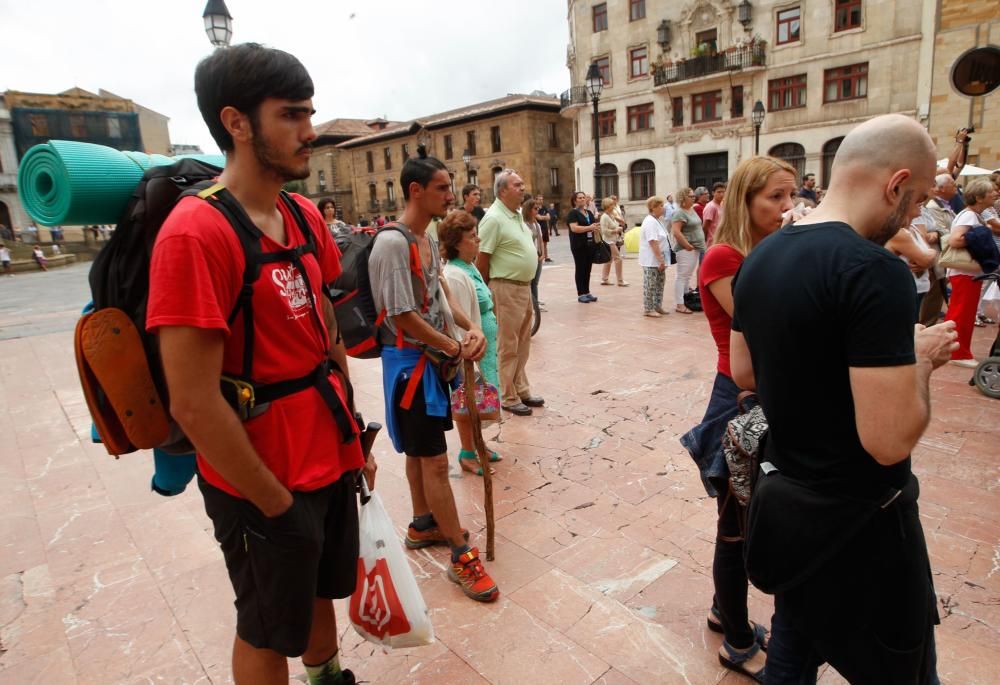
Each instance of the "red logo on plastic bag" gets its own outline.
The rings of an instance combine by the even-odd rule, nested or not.
[[[385,558],[379,558],[370,572],[366,574],[363,560],[359,557],[356,589],[350,599],[349,611],[351,620],[358,628],[380,640],[387,634],[394,636],[408,633],[411,627],[399,600]]]

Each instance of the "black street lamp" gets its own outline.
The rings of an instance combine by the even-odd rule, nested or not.
[[[470,165],[472,157],[468,148],[463,151],[462,159],[465,166],[467,179],[467,183],[471,183],[470,169]]]
[[[203,16],[206,34],[214,47],[228,47],[232,36],[232,18],[224,0],[208,0]]]
[[[595,61],[589,67],[585,79],[586,89],[592,100],[593,106],[593,134],[595,154],[594,171],[594,194],[596,203],[600,204],[599,189],[600,150],[599,145],[600,131],[598,117],[598,109],[599,99],[603,89],[603,80],[600,69]]]
[[[754,144],[754,154],[759,156],[759,136],[761,127],[765,117],[766,111],[762,101],[758,100],[755,104],[752,110],[752,121],[755,133]]]
[[[743,0],[738,7],[738,20],[743,26],[745,31],[749,33],[751,29],[752,21],[752,6],[748,0]]]

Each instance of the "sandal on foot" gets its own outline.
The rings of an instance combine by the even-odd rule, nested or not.
[[[724,631],[721,620],[721,614],[717,608],[714,606],[710,608],[709,616],[706,621],[707,623],[707,627],[713,632],[722,634]]]
[[[723,640],[721,650],[718,657],[721,665],[730,670],[747,676],[759,684],[764,682],[765,666],[756,671],[750,669],[748,663],[762,651],[761,646],[755,642],[748,650],[742,651],[732,648],[727,641]]]
[[[478,476],[482,476],[483,472],[482,468],[479,464],[479,460],[478,456],[474,451],[468,450],[460,450],[458,457],[458,462],[462,470],[473,473]],[[493,451],[490,456],[490,462],[499,461],[500,457]],[[468,467],[462,462],[474,462],[477,466],[474,470]],[[491,468],[491,474],[495,472]]]
[[[762,650],[767,651],[769,640],[769,632],[766,627],[753,621],[749,621],[753,634],[755,643],[759,645]],[[706,620],[707,626],[712,632],[724,634],[724,630],[721,620],[721,614],[717,608],[713,606],[710,610],[709,616]]]
[[[465,450],[460,450],[458,458],[460,459],[476,460],[478,463],[478,456],[476,452],[472,450]],[[497,462],[502,461],[502,457],[500,457],[496,451],[490,451],[489,462]]]

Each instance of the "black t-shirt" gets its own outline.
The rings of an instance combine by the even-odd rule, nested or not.
[[[485,215],[485,210],[481,206],[477,205],[472,209],[471,214],[477,219],[477,223],[482,221],[482,220]]]
[[[588,210],[582,210],[574,208],[567,214],[566,219],[567,228],[574,223],[582,225],[593,225],[594,219]],[[584,248],[593,242],[593,232],[581,233],[576,233],[571,228],[569,234],[571,248]]]
[[[913,329],[916,302],[914,281],[903,261],[838,221],[820,224],[786,227],[761,243],[746,259],[734,280],[734,330],[743,332],[751,352],[758,395],[770,426],[766,457],[791,477],[871,498],[879,497],[890,487],[903,488],[910,474],[910,458],[890,467],[881,466],[863,448],[857,433],[848,367],[882,367],[915,364]]]

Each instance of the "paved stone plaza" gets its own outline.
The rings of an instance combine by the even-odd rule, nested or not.
[[[693,463],[676,438],[701,418],[714,376],[715,352],[704,316],[641,317],[641,275],[634,259],[625,262],[630,288],[594,286],[598,304],[576,303],[565,233],[552,244],[556,264],[545,268],[540,289],[549,309],[534,343],[528,373],[547,407],[529,418],[511,418],[486,433],[503,457],[495,477],[497,560],[486,566],[501,588],[501,598],[491,606],[473,603],[445,578],[446,549],[407,553],[432,613],[437,642],[429,647],[387,653],[357,638],[340,603],[344,665],[369,683],[534,683],[623,685],[749,683],[722,668],[715,657],[721,640],[704,626],[712,593],[711,568],[716,503],[705,495]],[[85,685],[230,683],[229,660],[234,620],[231,588],[196,487],[170,500],[150,492],[151,457],[145,452],[114,460],[88,440],[90,423],[77,379],[71,346],[73,325],[88,296],[84,264],[0,281],[0,685],[57,683]],[[1000,674],[1000,403],[967,386],[968,370],[946,365],[933,376],[934,420],[913,456],[921,484],[921,505],[943,621],[937,633],[940,677],[946,685],[992,685]],[[383,434],[375,445],[380,465],[377,487],[402,535],[411,512],[402,461]],[[485,546],[481,480],[453,467],[452,483],[464,522],[477,545]],[[352,364],[360,406],[370,420],[383,413],[379,362]],[[753,592],[750,616],[769,624],[771,598]],[[973,350],[984,354],[996,331],[977,329]],[[825,684],[844,682],[831,670],[820,679]]]

